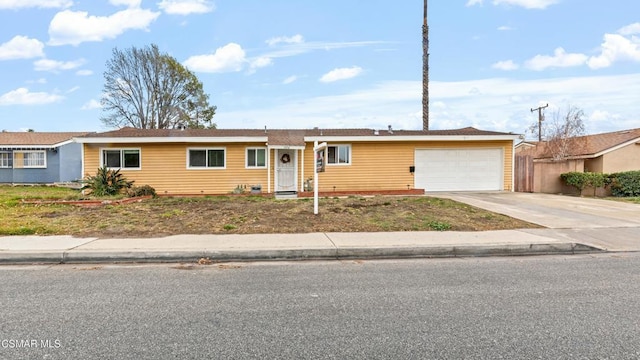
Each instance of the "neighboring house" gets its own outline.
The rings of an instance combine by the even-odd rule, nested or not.
[[[228,194],[239,185],[244,188],[260,185],[263,193],[296,193],[308,190],[305,185],[314,174],[314,142],[328,142],[326,171],[319,174],[319,190],[323,192],[349,192],[423,189],[427,191],[513,190],[513,148],[518,135],[466,128],[454,130],[416,131],[356,129],[262,130],[200,129],[169,130],[124,128],[116,131],[89,134],[75,138],[83,147],[83,175],[93,175],[101,165],[120,170],[129,179],[135,181],[137,185],[151,185],[161,194]]]
[[[47,184],[77,180],[82,178],[82,145],[73,142],[73,137],[88,134],[86,132],[12,132],[2,131],[0,135],[0,183],[23,184]]]
[[[516,191],[526,191],[548,193],[563,193],[572,192],[572,188],[566,187],[560,179],[560,174],[568,172],[586,172],[613,173],[634,170],[640,170],[640,129],[628,130],[577,137],[569,139],[567,143],[568,155],[563,159],[554,159],[553,147],[547,142],[523,143],[516,145],[516,184],[529,183],[529,189],[516,187]],[[525,168],[530,166],[530,171]]]

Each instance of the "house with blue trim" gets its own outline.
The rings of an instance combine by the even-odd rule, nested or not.
[[[60,182],[67,182],[82,179],[82,145],[74,142],[72,138],[88,134],[85,132],[12,132],[2,131],[0,135],[0,183],[19,184],[50,184]]]

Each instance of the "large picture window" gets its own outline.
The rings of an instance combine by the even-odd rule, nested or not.
[[[247,168],[266,168],[266,148],[247,148],[246,165]]]
[[[116,169],[140,169],[140,149],[103,149],[102,152],[102,164],[104,167]]]
[[[20,164],[22,168],[46,168],[46,151],[14,151],[14,164],[16,164],[16,161]],[[18,164],[16,167],[20,167]]]
[[[0,152],[0,168],[9,168],[12,166],[11,163],[11,153],[7,152]]]
[[[225,168],[225,149],[188,149],[188,168]]]
[[[327,146],[327,164],[337,164],[346,165],[351,164],[351,149],[350,145],[336,145],[332,146]]]

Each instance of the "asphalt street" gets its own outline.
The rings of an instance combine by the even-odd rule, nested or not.
[[[292,359],[401,359],[576,359],[631,359],[640,357],[640,253],[533,257],[258,263],[231,263],[205,266],[184,264],[122,266],[108,265],[4,266],[0,269],[0,359],[176,359],[199,358],[242,359],[267,358]]]

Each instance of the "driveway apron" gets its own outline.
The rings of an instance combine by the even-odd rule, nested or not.
[[[543,226],[548,229],[528,229],[523,231],[564,240],[570,240],[599,247],[611,251],[640,251],[640,204],[635,204],[594,198],[567,196],[551,194],[504,192],[461,192],[451,193],[432,193],[431,196],[446,198]]]

